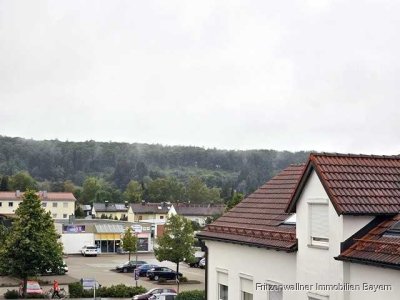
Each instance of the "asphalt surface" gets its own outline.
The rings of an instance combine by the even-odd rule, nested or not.
[[[68,276],[78,281],[82,278],[95,278],[101,285],[108,286],[119,284],[132,285],[136,284],[133,273],[117,273],[114,268],[118,265],[128,261],[128,254],[118,254],[114,255],[102,254],[96,257],[70,256],[65,259],[69,269]],[[190,281],[196,281],[200,282],[195,284],[185,283],[181,283],[179,289],[180,291],[189,290],[205,290],[205,270],[197,268],[190,268],[186,263],[181,263],[179,270]],[[138,260],[142,260],[152,264],[156,264],[161,266],[165,266],[175,270],[176,266],[175,264],[166,261],[162,262],[157,261],[153,254],[138,254]],[[138,281],[138,285],[150,289],[161,286],[157,282],[151,281],[145,277],[141,277]],[[168,285],[162,285],[162,287],[177,289],[175,281],[170,281]],[[131,260],[135,260],[135,255],[131,256]],[[60,276],[60,282],[63,282],[62,276]]]
[[[95,278],[102,286],[108,286],[122,284],[134,286],[136,283],[132,273],[119,273],[114,270],[116,266],[128,261],[128,254],[117,255],[102,254],[96,257],[85,257],[78,255],[70,256],[65,259],[69,269],[67,275],[51,276],[41,276],[40,279],[43,282],[48,282],[48,285],[42,284],[42,288],[47,291],[52,287],[51,285],[54,279],[58,281],[61,287],[67,288],[68,283],[79,281],[82,278]],[[181,263],[179,271],[189,280],[201,282],[196,284],[180,283],[179,291],[194,290],[205,290],[205,270],[197,268],[190,268],[186,263]],[[0,276],[0,297],[1,299],[7,290],[18,289],[19,280],[13,278]],[[175,281],[169,281],[167,285],[159,285],[157,282],[151,281],[144,277],[140,277],[137,284],[149,289],[160,287],[177,289]],[[175,270],[176,265],[168,261],[160,262],[156,260],[153,254],[139,254],[138,259],[150,263],[168,267]],[[135,260],[135,256],[131,256],[131,260]]]

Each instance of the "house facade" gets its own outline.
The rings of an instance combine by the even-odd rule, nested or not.
[[[91,210],[91,215],[96,218],[105,218],[117,220],[128,221],[133,221],[133,212],[130,206],[126,203],[111,203],[105,202],[103,203],[93,203]]]
[[[134,222],[141,222],[143,221],[157,223],[162,223],[166,222],[168,216],[172,214],[177,214],[173,204],[165,202],[159,203],[151,203],[143,201],[140,203],[135,203],[130,205],[131,208],[134,215]]]
[[[368,299],[400,299],[400,157],[327,154],[311,154],[306,165],[290,166],[205,229],[199,236],[207,245],[207,293],[208,299],[272,299],[276,300],[291,299],[332,299],[339,300]]]
[[[42,205],[45,210],[50,212],[53,219],[69,219],[69,216],[74,215],[75,211],[75,205],[76,199],[72,193],[56,192],[39,191],[38,195],[42,203]],[[0,215],[8,217],[12,217],[15,213],[15,211],[23,200],[23,194],[25,193],[18,191],[6,192],[0,192]]]

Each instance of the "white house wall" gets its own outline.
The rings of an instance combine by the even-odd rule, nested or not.
[[[295,282],[296,254],[278,251],[227,243],[212,241],[205,241],[209,250],[208,259],[208,299],[218,299],[218,274],[224,275],[226,269],[229,289],[228,299],[241,299],[241,282],[250,280],[253,282],[253,299],[267,299],[267,292],[264,290],[256,290],[256,283],[266,283],[266,281],[272,281],[280,283],[291,283]],[[293,300],[294,294],[290,292],[283,292],[283,300]]]
[[[350,266],[350,283],[360,285],[361,291],[350,292],[350,300],[375,300],[379,299],[386,300],[400,300],[400,271],[373,266],[351,263]],[[363,290],[363,285],[367,284],[366,289],[380,287],[375,292]],[[386,287],[383,285],[389,285]]]
[[[88,245],[94,245],[94,234],[92,233],[66,233],[61,235],[61,240],[63,244],[64,248],[64,253],[69,254],[75,254],[80,253],[81,250],[83,246]]]
[[[297,265],[297,282],[304,284],[321,284],[334,285],[338,283],[348,282],[355,278],[349,275],[349,268],[345,268],[343,262],[333,259],[340,254],[340,247],[341,243],[369,223],[374,218],[370,216],[338,216],[338,215],[315,171],[313,171],[309,178],[307,183],[304,188],[296,207],[297,217],[296,231],[298,240]],[[307,202],[314,201],[317,199],[321,200],[324,199],[328,200],[329,222],[329,249],[324,249],[310,246],[309,233],[309,206]],[[313,289],[320,295],[329,296],[329,300],[345,300],[350,299],[348,292],[340,291],[326,291]],[[307,299],[308,291],[299,291],[298,299]]]

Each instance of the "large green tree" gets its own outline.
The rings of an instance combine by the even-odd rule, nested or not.
[[[125,231],[124,235],[122,239],[122,246],[125,251],[128,251],[129,255],[129,260],[130,262],[131,253],[133,253],[137,251],[138,238],[137,238],[132,231],[132,230],[130,227]]]
[[[13,223],[9,234],[7,234],[5,241],[0,248],[0,267],[3,272],[22,279],[24,283],[23,293],[26,295],[26,284],[29,277],[45,273],[46,270],[60,270],[63,264],[62,251],[63,247],[59,240],[59,235],[56,231],[53,220],[49,212],[45,211],[37,194],[33,191],[29,190],[24,195],[23,200],[20,204],[15,213],[15,219]]]
[[[138,182],[134,180],[131,180],[128,184],[123,194],[123,197],[125,201],[132,202],[140,202],[141,199],[143,194],[143,190],[142,185]]]
[[[152,181],[148,184],[147,190],[147,194],[148,200],[152,202],[169,201],[176,201],[184,199],[184,187],[182,183],[181,183],[173,177],[168,177],[166,178],[159,178]]]
[[[206,185],[200,178],[196,177],[191,177],[189,180],[187,187],[187,200],[191,202],[192,203],[218,203],[223,201],[220,197],[220,189],[218,188],[208,188]]]
[[[37,183],[27,171],[23,171],[18,173],[11,177],[10,183],[11,189],[16,190],[25,191],[29,189],[36,189],[37,187]]]
[[[190,220],[178,215],[171,215],[168,219],[165,228],[164,234],[157,239],[157,246],[154,250],[156,258],[160,261],[168,260],[176,264],[176,272],[179,273],[179,263],[185,261],[190,261],[194,259],[194,250],[193,245],[195,240],[194,237],[194,232]]]

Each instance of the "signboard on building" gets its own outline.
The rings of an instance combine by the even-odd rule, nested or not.
[[[85,225],[63,225],[63,233],[84,233],[85,231]]]
[[[141,233],[143,230],[142,226],[139,224],[136,224],[132,225],[132,227],[135,233]]]

